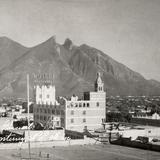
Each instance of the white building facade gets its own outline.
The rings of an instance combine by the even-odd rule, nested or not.
[[[53,84],[53,79],[46,75],[41,75],[36,77],[36,80],[34,88],[35,97],[34,110],[33,108],[34,116],[34,122],[36,123],[40,123],[46,128],[50,128],[59,127],[61,126],[61,122],[60,121],[62,116],[60,110],[61,106],[60,105],[56,100],[56,96],[55,98],[56,92],[55,87]]]
[[[106,94],[104,91],[104,85],[101,79],[100,74],[98,74],[97,77],[95,84],[95,92],[88,92],[84,93],[84,100],[79,100],[73,97],[71,97],[71,100],[66,100],[65,113],[65,119],[66,125],[65,123],[65,128],[69,130],[82,131],[85,129],[92,130],[102,127],[102,122],[104,121],[106,112],[106,107],[105,109],[106,103]]]

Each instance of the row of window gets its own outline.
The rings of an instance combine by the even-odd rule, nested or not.
[[[74,110],[71,110],[71,115],[74,115]],[[83,111],[82,114],[85,115],[86,115],[86,111]]]
[[[91,105],[88,103],[72,103],[67,106],[68,108],[71,107],[89,107]]]
[[[58,108],[63,107],[65,106],[56,105],[51,103],[47,103],[46,101],[46,104],[42,102],[42,104],[39,102],[37,105],[37,107],[42,107],[47,108],[45,107],[50,108]]]
[[[53,115],[57,114],[55,115],[61,115],[59,114],[64,115],[64,111],[62,110],[48,109],[43,109],[45,108],[41,109],[43,108],[38,108],[34,110],[38,113],[41,112],[39,113],[44,113],[48,114],[46,113],[51,114],[55,114]]]
[[[103,91],[103,87],[100,87],[99,85],[98,89],[99,91]]]
[[[38,120],[46,121],[51,120],[55,119],[53,118],[55,117],[47,116],[39,115],[35,115],[35,118]],[[61,122],[64,123],[64,118],[61,118]]]
[[[90,107],[90,104],[88,103],[72,103],[66,106],[69,108],[72,107]],[[98,103],[97,101],[96,106],[99,107],[99,102]]]
[[[39,115],[35,115],[35,118],[38,120],[43,120],[41,121],[45,120],[44,121],[50,120],[50,116],[46,117],[48,116],[44,116],[40,115],[39,117]]]
[[[48,94],[47,93],[46,98],[50,98],[50,95]],[[42,94],[41,95],[40,93],[39,98],[42,99]]]
[[[86,119],[84,117],[82,120],[82,123],[86,123]],[[74,119],[73,118],[69,121],[72,123],[74,123]]]

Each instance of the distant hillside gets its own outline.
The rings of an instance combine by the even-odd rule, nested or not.
[[[124,65],[119,63],[101,51],[89,46],[85,44],[79,46],[75,46],[70,39],[66,39],[63,45],[58,44],[53,37],[52,37],[43,43],[31,48],[19,47],[23,48],[22,51],[18,48],[11,47],[11,54],[13,55],[17,53],[8,63],[10,65],[4,65],[3,70],[1,67],[0,74],[0,96],[10,95],[14,95],[20,97],[26,96],[26,74],[29,73],[31,80],[31,84],[30,88],[32,92],[33,86],[33,73],[54,73],[54,83],[55,81],[57,95],[69,96],[74,93],[81,96],[83,91],[92,90],[94,89],[93,85],[96,77],[97,71],[102,73],[105,86],[108,95],[155,95],[160,94],[160,83],[156,81],[156,82],[146,80],[145,78],[138,73],[131,70]],[[11,44],[16,42],[10,41]],[[5,49],[3,53],[5,56]]]
[[[14,60],[21,56],[26,52],[27,52],[28,48],[25,47],[14,41],[9,39],[10,38],[4,37],[0,37],[0,70],[6,66],[10,65]]]

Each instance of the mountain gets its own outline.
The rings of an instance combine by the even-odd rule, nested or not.
[[[21,56],[26,52],[27,52],[28,48],[27,48],[12,40],[6,37],[0,37],[0,70],[6,66],[10,65],[14,60]]]
[[[13,56],[12,60],[7,62],[9,63],[0,69],[0,96],[9,96],[26,97],[26,74],[29,73],[30,75],[30,90],[32,95],[33,86],[34,82],[33,77],[34,74],[43,73],[49,73],[54,75],[54,81],[56,88],[56,96],[70,96],[74,93],[82,97],[82,92],[87,91],[94,90],[94,81],[95,81],[97,72],[101,72],[103,76],[103,80],[105,84],[105,88],[108,95],[156,95],[160,94],[160,83],[156,81],[150,80],[146,80],[143,76],[138,73],[133,71],[122,64],[116,61],[101,51],[95,48],[89,46],[85,44],[78,46],[74,45],[70,39],[66,39],[63,45],[57,43],[54,37],[52,37],[44,42],[34,47],[30,48],[21,47],[21,45],[16,48],[12,47],[11,48],[12,53],[10,52]],[[13,41],[9,42],[12,44],[11,46],[16,43]],[[5,50],[1,53],[8,55]],[[10,50],[10,47],[7,48]]]

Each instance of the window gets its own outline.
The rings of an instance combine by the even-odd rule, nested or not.
[[[71,111],[71,115],[74,115],[74,111],[72,109]]]
[[[87,103],[87,107],[89,107],[89,103]]]
[[[50,97],[48,93],[47,96],[48,99]]]
[[[60,122],[58,120],[57,122],[57,126],[60,126]]]
[[[83,120],[83,123],[87,122],[86,121],[85,117]]]
[[[83,111],[83,115],[86,115],[86,111]]]
[[[62,109],[61,111],[61,115],[64,115],[64,111]]]
[[[85,107],[85,103],[83,103],[83,107]]]
[[[52,110],[52,114],[55,114],[55,110]]]
[[[61,123],[64,124],[64,118],[61,118]]]
[[[99,107],[99,102],[96,103],[97,107]]]
[[[57,115],[60,115],[60,111],[58,109],[57,111]]]
[[[50,109],[48,109],[48,113],[50,114]]]
[[[74,119],[71,119],[71,123],[74,123]]]
[[[79,103],[79,107],[82,107],[82,105],[83,104]]]
[[[87,130],[87,126],[84,126],[84,130]]]
[[[45,113],[47,113],[47,110],[45,108]]]
[[[37,108],[37,112],[39,112],[39,108]]]
[[[67,108],[70,108],[70,105],[67,105]]]

